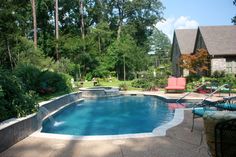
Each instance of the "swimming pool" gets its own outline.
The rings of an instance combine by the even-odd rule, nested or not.
[[[77,104],[72,105],[60,111],[53,116],[54,122],[50,119],[46,119],[43,123],[41,132],[46,133],[50,133],[70,135],[86,136],[93,135],[117,135],[126,134],[145,133],[152,132],[155,128],[164,124],[172,120],[174,113],[172,109],[168,108],[168,104],[161,100],[156,97],[150,96],[120,96],[118,97],[114,97],[94,99],[87,99],[84,101]]]

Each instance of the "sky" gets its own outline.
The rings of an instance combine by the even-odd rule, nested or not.
[[[231,22],[231,18],[236,15],[236,6],[233,5],[233,0],[161,0],[162,4],[165,6],[164,15],[165,21],[157,22],[156,27],[167,35],[171,41],[172,41],[174,29],[186,29],[197,28],[198,26],[202,26],[225,25],[233,25]]]

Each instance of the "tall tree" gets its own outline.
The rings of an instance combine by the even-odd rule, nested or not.
[[[34,33],[34,47],[37,48],[37,22],[36,13],[35,0],[31,0],[32,10],[33,23]]]
[[[161,31],[155,28],[153,31],[153,32],[152,36],[149,37],[150,51],[151,53],[155,54],[155,63],[157,67],[159,65],[157,64],[165,63],[169,61],[170,59],[170,54],[169,54],[171,46],[171,43],[168,37]]]
[[[232,19],[232,24],[233,22],[235,26],[236,24],[236,17],[235,15]],[[234,0],[233,3],[236,7],[236,0]]]
[[[58,12],[58,0],[55,0],[55,30],[56,44],[55,53],[56,55],[56,59],[58,62],[59,58],[59,52],[58,47],[59,33],[59,24],[58,17],[59,19]]]
[[[32,15],[31,12],[30,1],[24,0],[22,1],[1,1],[0,6],[0,37],[0,66],[1,66],[5,68],[14,68],[17,58],[18,54],[15,52],[14,47],[17,45],[18,41],[18,37],[22,36],[26,36],[31,37],[30,33],[32,29],[31,20]]]

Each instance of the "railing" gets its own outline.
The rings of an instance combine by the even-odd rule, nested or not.
[[[211,93],[200,102],[199,104],[201,104],[207,99],[211,97],[217,92],[220,90],[222,90],[220,89],[226,86],[228,86],[228,84],[225,84],[219,87],[213,92]]]
[[[199,86],[191,91],[187,93],[183,96],[181,97],[177,100],[176,99],[176,103],[177,103],[184,98],[193,92],[199,89],[205,85],[210,83],[209,82],[205,82],[205,83]]]

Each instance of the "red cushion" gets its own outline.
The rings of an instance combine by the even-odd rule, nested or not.
[[[171,90],[184,90],[186,88],[183,86],[168,86],[164,89]]]
[[[169,77],[171,78],[168,78],[168,86],[176,86],[177,84],[177,78],[173,77]]]
[[[177,78],[177,86],[184,86],[185,88],[186,84],[186,78],[180,77],[181,78]]]

